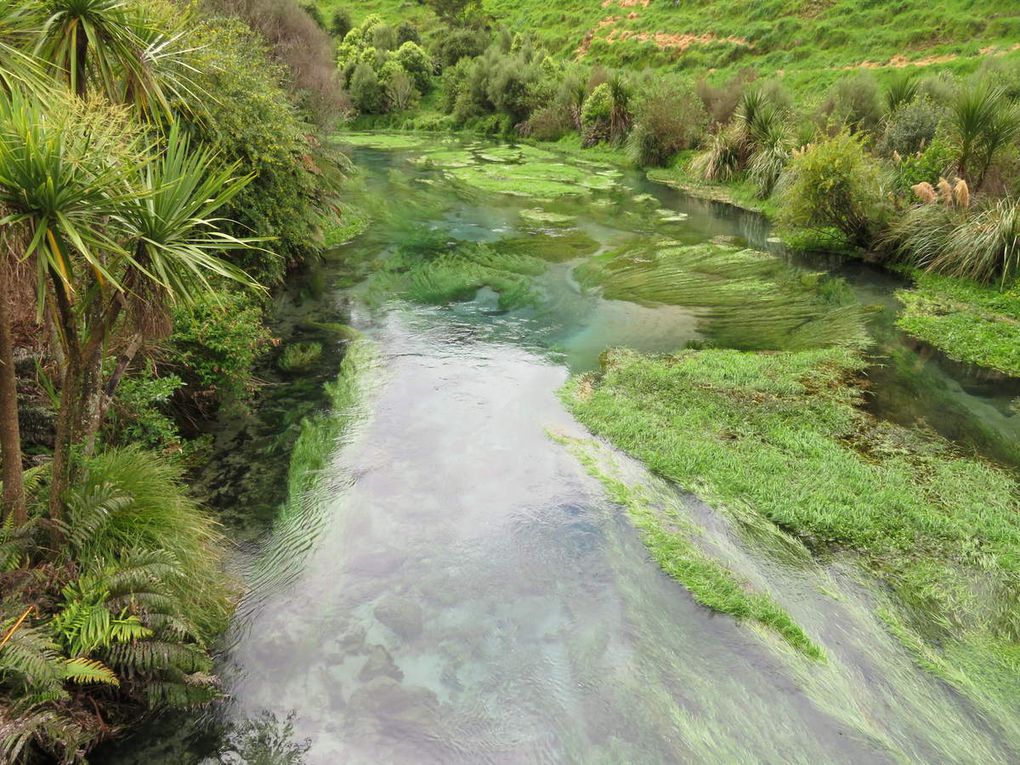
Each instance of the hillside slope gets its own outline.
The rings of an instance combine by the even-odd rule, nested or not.
[[[909,66],[971,71],[987,58],[1020,62],[1020,3],[1007,0],[556,0],[483,0],[485,11],[514,30],[539,36],[558,57],[587,60],[630,69],[667,68],[722,80],[750,66],[763,76],[782,76],[791,89],[818,91],[847,71],[857,68],[875,69],[880,75]],[[407,19],[426,28],[436,21],[428,7],[413,0],[317,0],[324,11],[346,6],[357,21],[370,13],[378,13],[392,23]]]

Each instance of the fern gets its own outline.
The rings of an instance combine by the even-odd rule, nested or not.
[[[111,669],[100,661],[83,658],[66,659],[63,665],[63,679],[80,684],[105,684],[119,686],[119,680]]]

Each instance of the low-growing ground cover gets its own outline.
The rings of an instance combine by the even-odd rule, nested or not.
[[[1013,376],[1020,376],[1020,289],[1001,290],[994,286],[986,287],[971,282],[929,274],[917,273],[915,288],[896,292],[905,307],[897,323],[906,332],[938,348],[952,358],[994,369]]]

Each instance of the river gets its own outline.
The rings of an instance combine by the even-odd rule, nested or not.
[[[487,242],[536,233],[535,199],[497,193],[454,179],[414,147],[354,149],[364,197],[377,205],[373,228],[318,268],[320,290],[284,302],[282,315],[347,320],[373,351],[359,373],[360,402],[344,416],[346,430],[300,516],[252,538],[237,555],[237,567],[250,584],[220,662],[228,700],[199,718],[160,720],[96,761],[112,763],[246,762],[321,765],[340,763],[1004,763],[1020,761],[1019,745],[943,681],[919,668],[876,616],[880,590],[849,559],[805,560],[780,554],[736,531],[725,517],[606,446],[593,444],[600,458],[696,523],[726,564],[773,595],[826,650],[826,662],[811,662],[768,633],[702,607],[652,561],[627,517],[563,442],[590,439],[556,394],[570,374],[596,368],[606,347],[625,346],[655,354],[722,337],[735,347],[767,347],[769,318],[754,312],[609,300],[579,285],[573,268],[592,254],[552,261],[534,280],[536,299],[508,310],[487,287],[469,299],[433,307],[400,300],[359,283],[375,263],[421,232],[448,242]],[[794,281],[816,270],[844,279],[854,299],[868,305],[873,359],[868,407],[905,425],[922,421],[963,446],[1015,469],[1020,426],[1012,405],[1020,384],[952,362],[894,329],[896,278],[863,264],[788,256],[759,217],[698,200],[621,171],[610,186],[538,205],[568,229],[594,240],[594,254],[640,244],[721,242],[773,251]],[[239,464],[282,480],[284,458],[223,437],[207,487],[238,479]],[[281,426],[290,395],[301,412],[321,404],[319,370],[312,388],[278,380],[269,428]],[[282,497],[226,493],[219,502],[232,518],[269,516]],[[320,333],[332,345],[325,359],[334,365],[347,343]],[[485,152],[488,145],[454,143],[449,150]]]

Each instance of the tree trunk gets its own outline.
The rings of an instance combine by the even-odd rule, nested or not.
[[[73,86],[76,95],[80,98],[84,99],[87,93],[86,68],[87,64],[88,38],[84,31],[79,24],[76,34],[76,48],[75,52],[76,62],[76,69]]]
[[[17,390],[13,354],[13,344],[5,295],[10,293],[7,274],[0,274],[4,289],[0,291],[0,460],[2,467],[3,492],[0,506],[2,519],[11,518],[16,526],[26,523],[27,515],[23,480],[20,429],[18,417]]]

